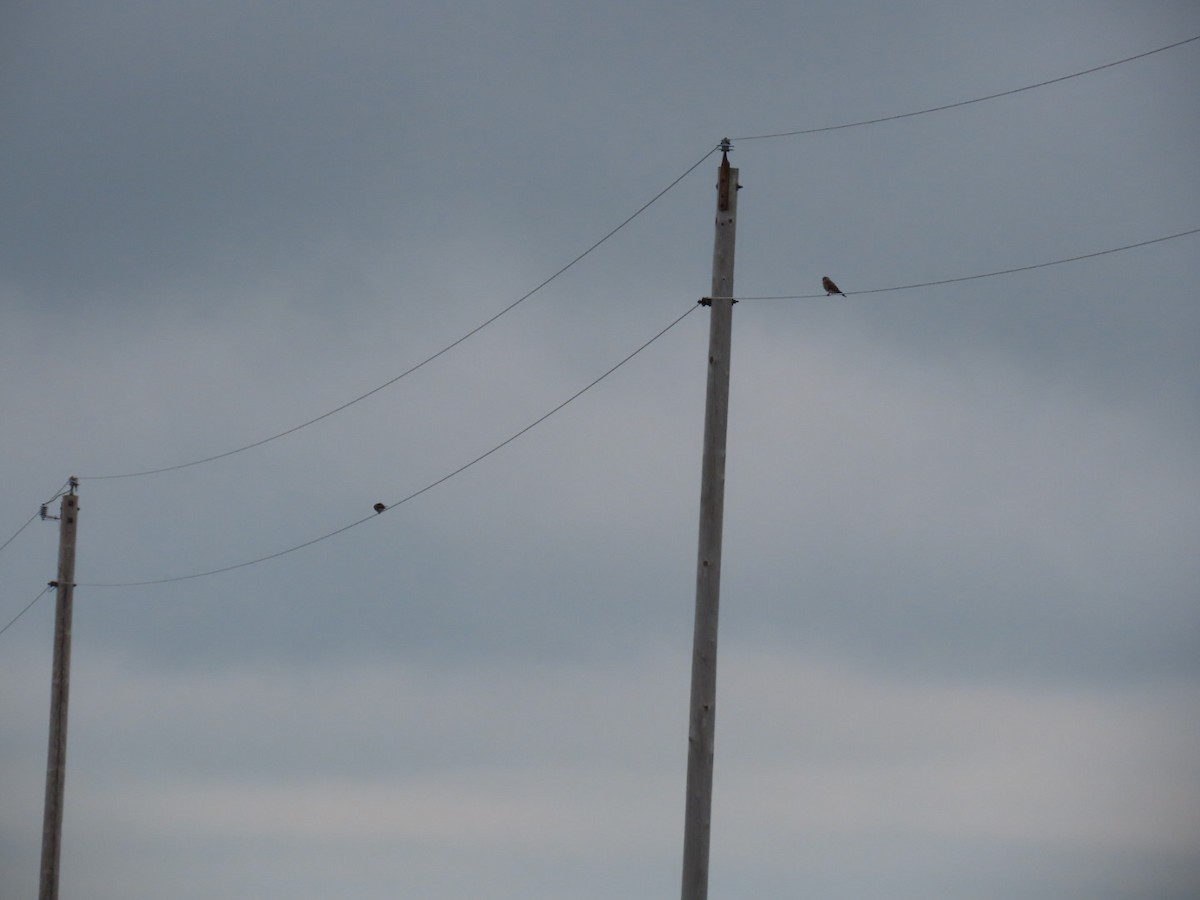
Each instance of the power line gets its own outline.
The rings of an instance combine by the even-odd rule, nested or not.
[[[864,295],[905,290],[967,281],[1033,270],[1092,258],[1142,247],[1182,237],[1200,233],[1200,227],[1144,241],[1063,259],[984,273],[917,283],[856,291],[845,291],[846,296]],[[828,295],[823,294],[751,296],[737,296],[737,300],[749,301],[760,300],[782,300],[823,299]]]
[[[439,486],[482,461],[535,428],[611,375],[667,333],[695,310],[696,306],[691,307],[625,357],[592,381],[550,410],[503,441],[456,469],[408,495],[388,505],[389,510],[404,504]],[[376,518],[378,514],[373,513],[330,532],[280,551],[240,563],[215,569],[190,574],[159,579],[112,583],[78,583],[77,586],[107,588],[148,586],[190,580],[240,569],[281,557],[331,538]]]
[[[40,515],[40,511],[34,513],[13,535],[2,544],[0,544],[0,553],[35,520]]]
[[[386,382],[314,418],[273,435],[227,451],[175,465],[123,473],[80,476],[84,480],[104,480],[130,478],[165,473],[195,466],[225,458],[263,445],[289,435],[332,416],[389,387],[461,344],[531,297],[577,264],[624,228],[672,189],[716,151],[714,147],[615,227],[581,253],[526,293],[457,339]]]
[[[470,468],[519,438],[568,405],[631,360],[681,322],[695,307],[690,308],[624,358],[591,382],[531,423],[474,459],[416,491],[388,505],[389,509],[402,505],[431,490]],[[1200,227],[1148,240],[1058,260],[990,272],[926,282],[847,292],[848,296],[874,294],[954,283],[1032,270],[1129,250],[1199,233]],[[84,587],[130,587],[154,585],[194,579],[227,572],[275,559],[331,538],[375,518],[377,514],[373,513],[338,529],[280,551],[230,566],[169,578],[127,582],[83,583]],[[824,294],[739,296],[734,299],[745,301],[769,300],[824,299]]]
[[[7,631],[11,626],[27,612],[48,592],[53,588],[54,584],[48,584],[36,597],[19,612],[5,625],[0,630],[0,635]]]
[[[2,544],[0,544],[0,553],[10,544],[36,519],[43,514],[44,508],[64,494],[64,488],[68,487],[69,481],[63,484],[41,507],[38,512],[36,512],[11,536]]]
[[[555,280],[597,249],[665,195],[718,149],[719,145],[708,150],[704,155],[615,227],[547,278],[495,314],[444,347],[387,381],[316,417],[264,438],[223,452],[168,466],[118,473],[80,476],[85,480],[121,479],[166,473],[215,461],[247,451],[292,434],[334,415],[389,387],[440,357],[493,323]],[[1078,72],[1030,85],[959,102],[886,117],[787,132],[743,136],[735,140],[758,140],[802,135],[879,123],[945,110],[1014,94],[1089,74],[1129,62],[1200,40],[1199,35],[1172,44]]]
[[[739,141],[763,140],[812,134],[888,122],[952,109],[1012,95],[1091,74],[1182,46],[1200,39],[1199,35],[1129,57],[1037,83],[952,103],[899,114],[827,126],[783,132],[743,136],[733,139]]]

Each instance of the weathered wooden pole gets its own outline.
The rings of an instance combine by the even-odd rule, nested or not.
[[[69,493],[63,496],[60,514],[60,542],[56,589],[57,594],[53,659],[51,704],[39,895],[39,900],[57,900],[58,893],[66,756],[75,555],[79,499],[75,492],[78,481],[72,476]]]
[[[729,166],[730,142],[722,141],[722,161],[718,172],[717,207],[710,297],[705,300],[711,309],[701,495],[689,728],[682,885],[682,900],[707,900],[713,774],[718,622],[726,446],[728,413],[738,170]]]

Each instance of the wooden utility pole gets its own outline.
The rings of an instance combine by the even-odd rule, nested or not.
[[[732,321],[733,286],[738,170],[730,167],[727,155],[732,146],[726,138],[721,145],[723,154],[718,176],[711,296],[705,300],[711,309],[701,495],[689,728],[682,885],[682,900],[707,900],[712,797],[718,621]]]
[[[60,512],[60,539],[57,581],[53,583],[57,590],[50,721],[39,896],[39,900],[57,900],[65,776],[75,555],[79,499],[75,492],[79,481],[72,476],[69,492],[63,496]]]

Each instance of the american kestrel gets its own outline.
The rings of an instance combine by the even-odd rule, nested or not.
[[[378,502],[374,504],[373,508],[376,514],[380,514],[387,509],[386,505],[381,502]]]
[[[832,295],[836,294],[844,297],[845,295],[831,279],[827,276],[823,276],[822,281],[822,285],[828,295]]]

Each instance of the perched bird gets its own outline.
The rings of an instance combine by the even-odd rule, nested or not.
[[[374,504],[373,508],[376,514],[380,514],[386,510],[387,508],[385,504],[381,502],[378,502]]]
[[[831,279],[827,276],[823,276],[822,281],[822,285],[828,295],[838,294],[844,297],[845,295]]]

